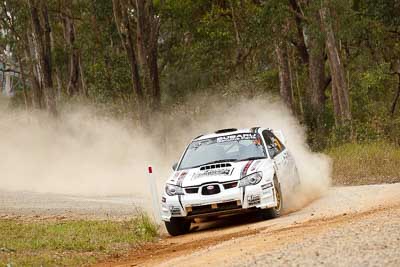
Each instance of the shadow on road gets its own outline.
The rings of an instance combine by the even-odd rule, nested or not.
[[[255,212],[249,212],[249,213],[233,215],[228,215],[221,217],[216,217],[204,219],[196,219],[194,223],[192,223],[191,232],[198,232],[205,231],[217,228],[220,229],[226,229],[232,227],[259,222],[265,220]]]

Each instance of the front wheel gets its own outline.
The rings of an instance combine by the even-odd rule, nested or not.
[[[274,181],[275,194],[277,202],[277,204],[275,207],[262,210],[261,211],[262,217],[265,219],[270,219],[275,218],[280,216],[281,211],[283,204],[282,194],[280,185],[276,176],[274,176],[273,183]]]
[[[165,222],[165,225],[168,232],[171,236],[175,236],[182,235],[188,233],[190,229],[191,223],[190,221],[185,219],[186,218],[174,218],[174,217],[170,219],[170,222]]]

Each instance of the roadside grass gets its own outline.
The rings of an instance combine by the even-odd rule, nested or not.
[[[88,221],[84,220],[74,221],[33,221],[33,222],[13,220],[0,220],[0,266],[75,266],[88,265],[110,257],[116,258],[125,253],[133,247],[153,240],[158,236],[158,227],[146,214],[142,213],[129,221],[120,222],[114,221]]]
[[[400,148],[385,142],[376,142],[378,143],[362,144],[346,144],[326,151],[329,156],[333,159],[333,184],[338,185],[363,185],[368,184],[391,183],[400,182]]]

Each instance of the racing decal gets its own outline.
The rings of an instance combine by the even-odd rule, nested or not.
[[[241,178],[245,176],[246,175],[248,170],[250,166],[253,162],[255,160],[250,160],[250,162],[249,160],[243,168],[241,172]]]
[[[172,216],[177,215],[181,215],[181,211],[180,207],[174,206],[170,205],[172,206],[169,206],[169,209]]]
[[[257,133],[257,132],[260,127],[254,127],[250,129],[251,132],[256,133]]]
[[[272,182],[269,182],[269,183],[261,185],[262,190],[265,190],[272,187],[273,186]]]
[[[179,171],[177,172],[175,172],[174,177],[175,179],[179,177],[180,173]]]
[[[262,195],[272,194],[271,193],[273,189],[272,186],[273,188],[273,184],[274,183],[270,182],[269,183],[261,185],[262,193]]]
[[[192,177],[192,181],[193,180],[206,176],[215,176],[219,175],[224,176],[228,176],[232,174],[232,170],[230,169],[214,169],[212,170],[207,170],[203,172],[194,174]]]
[[[261,162],[262,161],[258,160],[257,161],[256,160],[252,166],[251,171],[255,171],[260,164]]]
[[[182,186],[183,181],[186,176],[188,172],[184,171],[182,172],[181,172],[178,179],[177,180],[177,184],[178,186]]]
[[[260,196],[261,195],[251,195],[247,197],[248,205],[251,206],[255,205],[260,204],[261,199]]]
[[[242,134],[237,134],[233,135],[223,136],[217,138],[217,143],[220,143],[232,141],[249,140],[256,140],[257,138],[257,134],[251,133],[244,133]]]

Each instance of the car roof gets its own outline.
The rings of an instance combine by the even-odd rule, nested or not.
[[[236,128],[223,129],[216,131],[216,132],[198,136],[194,139],[193,140],[193,141],[196,140],[196,141],[201,140],[218,137],[230,135],[245,133],[259,133],[260,127],[252,127],[254,128],[250,128],[234,129]]]

